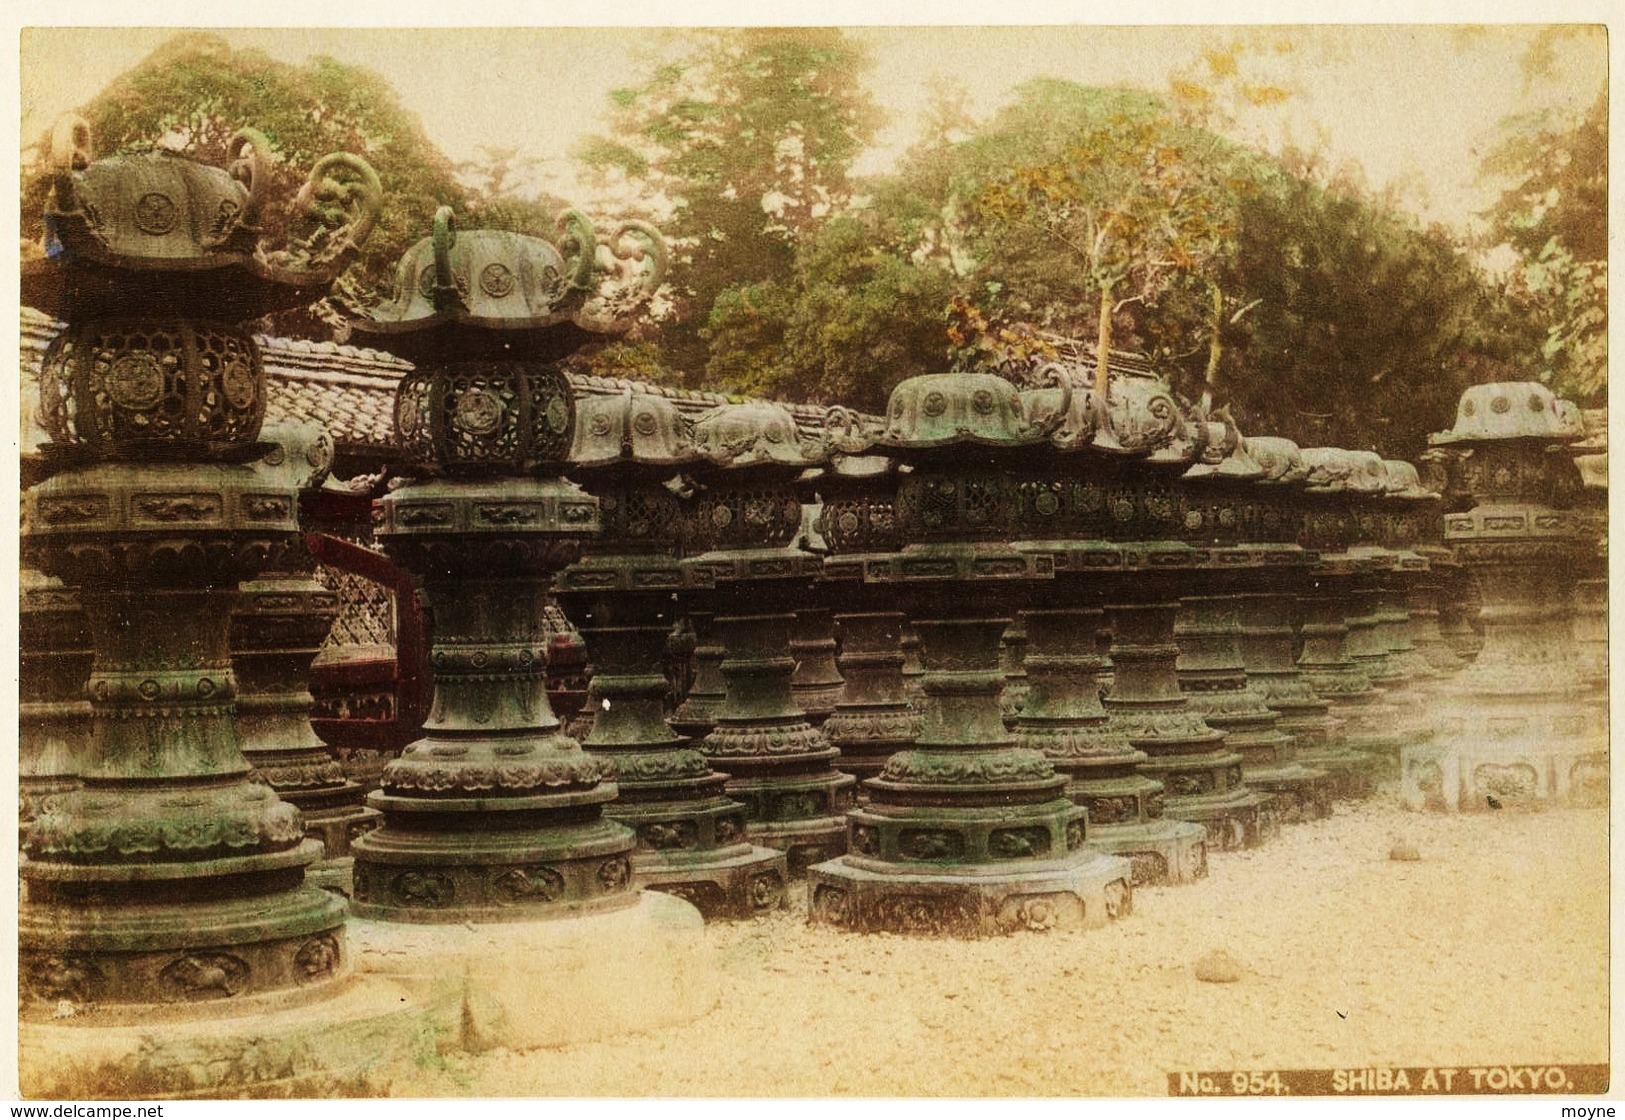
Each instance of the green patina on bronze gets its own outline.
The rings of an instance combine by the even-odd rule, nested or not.
[[[285,569],[272,569],[243,584],[231,620],[230,646],[237,683],[237,728],[242,750],[256,777],[300,811],[307,836],[323,843],[325,860],[310,872],[319,884],[348,893],[349,840],[377,825],[379,814],[363,805],[365,790],[348,776],[311,727],[310,667],[338,614],[338,596],[313,578],[314,561],[304,549],[294,550]],[[283,424],[264,432],[281,450],[280,468],[289,483],[304,491],[319,487],[327,477],[334,452],[325,430],[314,424]]]
[[[554,360],[578,345],[584,331],[612,332],[626,327],[625,315],[594,319],[589,312],[599,280],[596,237],[578,216],[566,215],[570,265],[557,286],[546,274],[568,256],[558,245],[517,234],[458,233],[442,207],[432,237],[407,252],[399,296],[356,325],[419,362],[397,391],[396,426],[412,479],[378,501],[376,537],[389,557],[418,576],[433,620],[430,659],[435,694],[422,736],[386,767],[370,803],[384,813],[384,824],[355,842],[355,912],[401,922],[502,921],[611,910],[636,904],[631,861],[634,833],[603,814],[617,793],[612,768],[564,733],[548,701],[546,666],[553,631],[547,616],[552,581],[602,529],[599,501],[564,478],[577,424],[574,392]]]
[[[791,689],[795,662],[788,654],[795,611],[812,594],[821,566],[818,556],[793,545],[802,525],[802,505],[793,483],[803,471],[824,461],[826,444],[802,435],[792,414],[782,406],[759,402],[713,408],[694,421],[693,437],[701,458],[688,473],[696,489],[684,526],[685,569],[698,577],[697,587],[682,596],[693,612],[709,617],[696,625],[702,642],[724,648],[720,667],[725,694],[713,710],[714,724],[697,746],[708,761],[729,776],[727,794],[745,805],[747,838],[785,853],[790,875],[801,875],[809,865],[841,854],[846,841],[842,815],[851,803],[854,777],[833,768],[838,752],[800,708]]]
[[[1015,470],[1045,447],[1067,416],[1071,389],[1065,386],[1052,412],[1029,418],[1012,383],[987,374],[949,374],[910,379],[897,387],[875,446],[914,468],[899,478],[892,510],[903,547],[896,552],[862,554],[863,580],[906,610],[919,634],[925,697],[914,743],[888,760],[879,776],[866,782],[869,804],[848,814],[850,854],[810,870],[812,921],[846,928],[975,936],[1027,928],[1098,925],[1129,907],[1132,875],[1128,861],[1087,851],[1087,813],[1065,797],[1066,780],[1039,751],[1022,748],[1004,726],[1000,708],[999,640],[1034,584],[1053,579],[1052,559],[1019,551],[1007,544],[1016,501]]]
[[[748,842],[745,805],[724,795],[726,777],[664,720],[669,687],[664,671],[665,651],[680,593],[698,591],[709,579],[703,570],[683,566],[677,553],[686,503],[666,484],[699,458],[681,414],[666,398],[632,394],[579,400],[571,474],[599,502],[605,532],[585,545],[581,559],[559,574],[557,595],[582,632],[594,670],[588,697],[595,715],[583,749],[612,767],[617,777],[618,799],[606,808],[606,816],[635,830],[637,843],[631,857],[635,884],[685,897],[708,918],[745,918],[783,907],[788,876],[785,853]]]
[[[86,691],[94,655],[90,634],[77,592],[55,578],[26,567],[20,573],[19,602],[19,654],[18,675],[19,839],[24,838],[37,810],[48,796],[78,787],[75,771],[91,735],[91,711]]]
[[[347,971],[342,899],[304,883],[305,869],[319,857],[296,808],[251,778],[243,752],[229,634],[240,583],[297,566],[299,490],[311,473],[286,470],[287,448],[260,440],[265,381],[258,348],[241,321],[322,296],[371,227],[379,201],[372,170],[353,155],[320,160],[297,203],[294,246],[275,253],[260,244],[256,209],[267,144],[250,131],[233,138],[229,171],[158,153],[93,162],[82,121],[58,129],[49,159],[57,178],[48,216],[47,256],[24,269],[24,301],[68,322],[41,370],[42,418],[52,440],[42,450],[49,477],[24,493],[23,560],[78,595],[95,653],[87,686],[91,723],[71,768],[82,786],[44,799],[27,834],[19,931],[24,1017],[50,1016],[67,1000],[91,1024],[140,1018],[149,1005],[321,994]]]
[[[1273,459],[1268,467],[1254,459],[1232,420],[1210,429],[1209,452],[1184,475],[1185,513],[1182,523],[1186,540],[1205,549],[1209,563],[1193,574],[1176,626],[1179,683],[1192,707],[1211,726],[1226,733],[1226,746],[1243,757],[1242,775],[1247,784],[1274,797],[1271,811],[1279,821],[1293,822],[1330,815],[1333,791],[1329,773],[1297,762],[1297,742],[1249,678],[1242,650],[1242,608],[1245,594],[1291,582],[1303,562],[1303,550],[1292,540],[1294,525],[1263,481],[1282,466]]]
[[[840,637],[839,670],[846,683],[823,730],[841,753],[841,768],[858,778],[858,803],[868,800],[867,781],[880,775],[890,756],[912,744],[919,731],[919,720],[905,676],[904,631],[907,617],[885,585],[864,582],[865,559],[897,551],[903,543],[894,511],[898,461],[885,456],[837,453],[812,482],[822,505],[822,535],[831,552],[824,559],[821,587],[830,601],[839,604],[834,615]]]

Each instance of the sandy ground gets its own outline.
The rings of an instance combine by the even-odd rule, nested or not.
[[[1169,1071],[1386,1065],[1469,1065],[1608,1061],[1608,823],[1605,809],[1445,816],[1411,815],[1381,796],[1361,804],[1341,804],[1331,820],[1292,826],[1259,851],[1214,856],[1205,882],[1137,891],[1132,915],[1096,931],[1033,933],[969,942],[839,933],[808,927],[803,897],[785,914],[753,922],[709,926],[725,985],[718,1009],[689,1025],[552,1050],[433,1056],[391,1077],[392,1095],[543,1096],[1162,1096]],[[1237,984],[1198,983],[1192,963],[1215,947],[1227,950],[1244,968]],[[1390,862],[1389,847],[1401,835],[1418,845],[1421,862]]]

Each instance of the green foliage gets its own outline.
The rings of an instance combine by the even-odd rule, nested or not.
[[[954,280],[941,267],[911,259],[886,243],[873,220],[848,216],[832,219],[800,246],[792,275],[780,281],[733,286],[718,295],[705,334],[709,343],[708,382],[742,392],[882,411],[892,387],[903,378],[946,369],[949,355],[943,317]]]
[[[797,245],[850,199],[849,166],[874,133],[878,116],[860,80],[865,57],[853,43],[834,30],[766,28],[693,32],[690,47],[677,62],[660,66],[645,84],[612,94],[612,136],[589,139],[574,154],[587,165],[622,175],[642,186],[649,210],[669,204],[672,217],[660,223],[675,248],[670,282],[672,315],[661,338],[674,364],[696,377],[706,370],[707,350],[703,335],[724,292],[738,288],[741,293],[722,302],[722,318],[750,322],[750,286],[784,284],[793,268]],[[718,376],[748,378],[748,371],[725,359]]]
[[[958,199],[963,238],[980,274],[997,283],[998,298],[989,305],[990,318],[1012,317],[1071,336],[1092,328],[1100,355],[1112,349],[1117,317],[1131,305],[1156,300],[1180,278],[1206,274],[1227,251],[1235,232],[1235,204],[1247,181],[1232,174],[1230,149],[1214,135],[1178,123],[1160,100],[1140,92],[1093,89],[1044,78],[1018,88],[1015,101],[966,144],[952,188]]]
[[[1602,93],[1578,122],[1565,126],[1542,114],[1504,122],[1505,139],[1483,160],[1484,175],[1510,182],[1487,214],[1493,236],[1518,251],[1524,264],[1513,288],[1530,314],[1545,324],[1546,336],[1539,349],[1545,363],[1541,372],[1557,391],[1587,406],[1601,405],[1607,397],[1607,196],[1608,140],[1606,95]]]
[[[349,299],[363,301],[392,283],[395,265],[406,248],[428,234],[434,211],[442,203],[465,209],[469,194],[457,181],[451,163],[428,139],[417,117],[404,108],[390,83],[372,71],[322,56],[300,67],[279,62],[256,50],[235,51],[219,36],[195,32],[176,35],[79,109],[91,125],[98,156],[114,155],[163,145],[217,166],[224,166],[226,145],[239,127],[256,127],[269,139],[275,160],[266,216],[267,233],[276,244],[289,217],[285,210],[313,163],[330,152],[347,151],[363,156],[378,172],[383,188],[383,211],[360,259],[340,282]],[[44,195],[36,168],[24,168],[30,188],[23,197],[24,240],[38,240]],[[279,328],[326,331],[319,323],[278,322]]]
[[[1227,359],[1215,389],[1248,431],[1285,435],[1303,444],[1377,449],[1387,456],[1414,457],[1426,448],[1426,434],[1447,425],[1462,388],[1475,382],[1519,374],[1515,362],[1528,351],[1526,331],[1445,230],[1418,228],[1357,193],[1326,189],[1258,162],[1256,187],[1242,198],[1235,247],[1214,280],[1250,308],[1244,316],[1220,321]],[[1174,291],[1143,323],[1143,341],[1193,393],[1202,382],[1189,341],[1211,323],[1203,292]]]

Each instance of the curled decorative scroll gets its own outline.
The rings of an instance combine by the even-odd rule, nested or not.
[[[376,172],[363,158],[349,153],[333,153],[318,161],[292,204],[300,231],[290,237],[291,250],[280,263],[293,264],[305,270],[336,268],[345,264],[348,256],[358,251],[375,226],[382,204],[382,187]]]
[[[1060,399],[1054,411],[1045,415],[1027,418],[1033,426],[1031,433],[1035,438],[1047,438],[1059,447],[1070,448],[1077,446],[1088,434],[1084,427],[1093,428],[1084,415],[1074,415],[1073,406],[1074,389],[1072,380],[1063,367],[1052,362],[1043,365],[1035,372],[1034,379],[1039,389],[1052,387],[1060,389]]]
[[[663,281],[668,261],[668,251],[663,238],[653,226],[640,221],[627,221],[619,225],[604,248],[599,271],[589,277],[594,290],[573,317],[577,325],[593,330],[614,331],[626,329]],[[574,260],[567,262],[567,268],[576,268]]]
[[[825,412],[821,427],[822,442],[826,450],[852,455],[861,454],[873,446],[875,434],[867,429],[860,414],[844,406],[832,406]]]
[[[614,257],[620,260],[648,261],[648,265],[639,279],[639,291],[645,298],[653,293],[663,281],[669,264],[669,252],[663,236],[653,225],[643,221],[629,220],[619,224],[609,243]],[[630,248],[622,248],[629,241],[633,242]]]
[[[434,214],[432,240],[435,269],[434,273],[433,304],[436,311],[443,311],[459,305],[461,301],[456,287],[454,274],[450,261],[450,251],[456,240],[456,228],[454,214],[450,206],[440,206]]]
[[[591,290],[596,269],[597,234],[589,218],[578,209],[568,208],[559,215],[555,226],[559,233],[558,249],[565,257],[569,288],[573,290]],[[573,252],[565,253],[572,246]]]
[[[72,210],[74,206],[73,172],[87,168],[94,157],[92,134],[88,121],[77,113],[67,113],[58,119],[51,132],[47,162],[53,173],[57,207],[64,211]]]
[[[243,128],[233,135],[227,146],[228,172],[234,180],[243,184],[248,193],[241,210],[231,228],[219,232],[213,240],[217,243],[224,242],[237,229],[258,233],[260,212],[264,201],[264,192],[269,183],[269,156],[271,146],[267,138],[258,130]]]

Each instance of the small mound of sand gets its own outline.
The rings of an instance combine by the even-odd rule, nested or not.
[[[1219,949],[1206,954],[1195,962],[1194,969],[1196,978],[1200,981],[1211,983],[1231,983],[1241,980],[1242,971],[1238,962],[1226,951]]]

